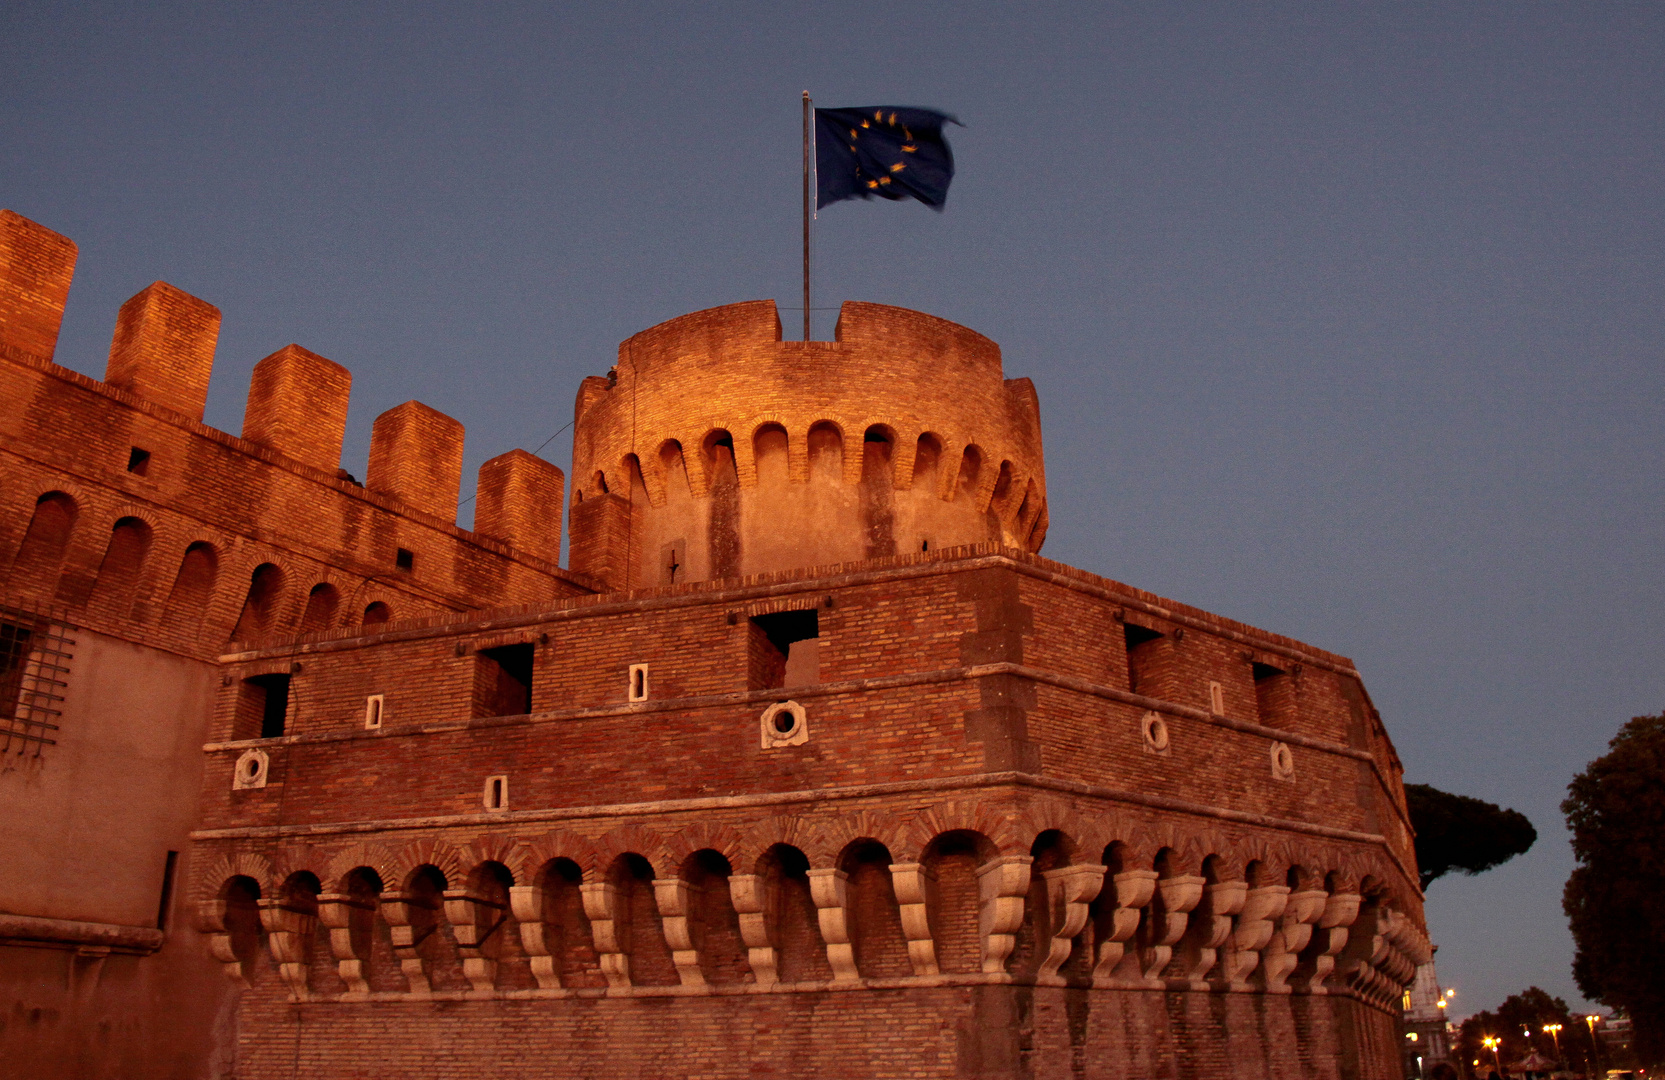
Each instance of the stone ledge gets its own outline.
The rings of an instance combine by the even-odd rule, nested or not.
[[[156,952],[163,943],[165,934],[157,928],[47,918],[6,913],[0,913],[0,944],[30,947],[105,951],[145,955]]]
[[[338,1007],[371,1003],[418,1005],[437,1003],[558,1001],[563,1000],[613,1001],[640,999],[743,997],[784,994],[815,994],[990,986],[1051,989],[1112,994],[1166,994],[1254,995],[1264,997],[1329,997],[1349,999],[1397,1017],[1397,1010],[1384,1009],[1350,986],[1290,987],[1273,994],[1258,986],[1195,985],[1184,979],[1159,980],[1161,985],[1133,983],[1104,986],[1058,981],[1042,982],[1032,977],[1009,974],[944,973],[932,976],[877,977],[845,981],[778,983],[763,988],[754,984],[711,984],[695,987],[677,985],[604,988],[498,989],[487,991],[434,991],[420,994],[380,991],[362,995],[287,997],[287,1004]]]

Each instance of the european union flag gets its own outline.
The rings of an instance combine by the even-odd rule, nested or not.
[[[944,123],[960,123],[957,119],[935,110],[901,107],[869,107],[841,109],[815,109],[818,208],[846,199],[878,197],[896,201],[910,196],[939,211],[943,207],[954,170],[953,157],[942,131]]]

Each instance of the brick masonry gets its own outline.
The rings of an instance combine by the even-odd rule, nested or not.
[[[200,424],[219,312],[160,282],[122,308],[105,384],[51,363],[74,244],[9,212],[0,216],[0,554],[9,592],[56,605],[99,634],[214,665],[219,693],[203,730],[200,805],[180,889],[203,950],[235,993],[235,1019],[202,1054],[242,1078],[510,1076],[1397,1077],[1399,991],[1428,952],[1398,758],[1351,660],[1041,558],[1048,512],[1037,402],[1028,380],[1004,378],[997,345],[962,327],[900,308],[846,304],[835,343],[783,343],[771,303],[742,304],[681,317],[626,341],[613,374],[581,384],[572,491],[555,467],[516,450],[482,466],[476,533],[454,525],[463,433],[456,421],[413,401],[377,418],[365,486],[338,470],[350,374],[295,344],[257,366],[241,439]],[[573,570],[556,567],[562,505],[569,507]]]

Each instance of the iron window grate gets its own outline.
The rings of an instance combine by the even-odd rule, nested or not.
[[[74,628],[64,619],[65,609],[35,607],[15,601],[0,601],[0,755],[39,757],[45,746],[55,745],[74,641],[69,635]]]

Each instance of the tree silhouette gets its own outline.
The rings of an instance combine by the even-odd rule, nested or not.
[[[1665,715],[1635,717],[1610,741],[1608,753],[1592,762],[1572,782],[1562,808],[1570,828],[1577,865],[1565,887],[1563,902],[1576,946],[1573,975],[1585,996],[1624,1011],[1633,1021],[1636,1054],[1644,1063],[1665,1061]]]
[[[1448,793],[1427,785],[1405,784],[1409,815],[1416,833],[1415,850],[1423,891],[1436,879],[1454,870],[1471,875],[1490,869],[1529,849],[1536,840],[1536,830],[1524,815],[1475,798]]]
[[[1477,1058],[1482,1062],[1476,1073],[1483,1077],[1493,1064],[1492,1053],[1481,1046],[1481,1039],[1486,1036],[1501,1037],[1500,1055],[1505,1067],[1535,1051],[1552,1060],[1556,1055],[1554,1037],[1542,1031],[1546,1024],[1561,1023],[1560,1048],[1565,1063],[1576,1069],[1586,1069],[1590,1062],[1590,1049],[1582,1020],[1573,1018],[1565,1001],[1534,986],[1509,997],[1494,1011],[1483,1011],[1464,1019],[1460,1029],[1459,1044],[1462,1060],[1471,1062]]]

